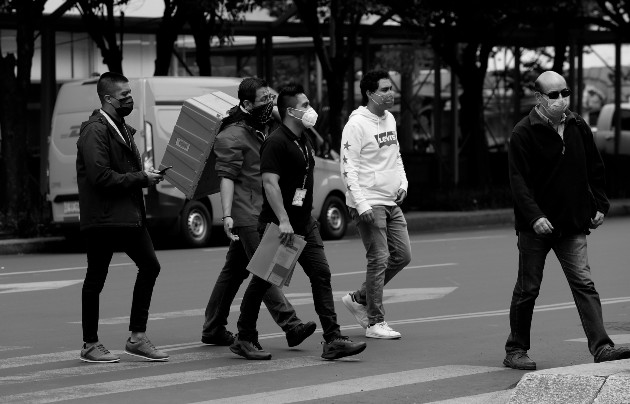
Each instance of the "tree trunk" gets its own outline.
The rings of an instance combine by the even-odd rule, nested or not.
[[[165,0],[165,9],[164,14],[156,34],[156,55],[154,76],[167,76],[170,69],[174,45],[177,39],[178,35],[186,21],[186,16],[180,7],[176,4],[176,0]]]
[[[210,57],[211,51],[210,45],[211,35],[210,24],[206,17],[203,9],[198,5],[193,8],[189,14],[189,22],[193,31],[193,35],[196,47],[196,60],[199,70],[199,76],[211,76],[212,73]],[[214,21],[214,16],[211,16],[210,21]]]

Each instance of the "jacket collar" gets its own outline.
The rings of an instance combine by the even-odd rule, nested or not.
[[[537,106],[534,106],[531,110],[529,114],[529,122],[531,126],[540,125],[547,127],[550,127],[550,121],[542,116],[540,112],[536,110]],[[564,124],[566,125],[572,120],[576,120],[575,114],[567,109],[564,118]]]

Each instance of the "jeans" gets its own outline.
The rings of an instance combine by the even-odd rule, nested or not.
[[[298,260],[310,281],[315,310],[319,317],[323,330],[324,339],[329,342],[340,335],[340,328],[337,322],[331,284],[331,272],[325,255],[323,242],[320,235],[317,223],[312,217],[307,225],[304,236],[306,244]],[[258,340],[258,334],[256,327],[261,301],[264,293],[273,285],[257,276],[252,276],[241,304],[241,312],[237,323],[239,339],[253,342]],[[259,231],[261,235],[264,231],[266,223],[259,223]]]
[[[225,264],[217,280],[208,302],[205,312],[205,320],[202,333],[203,336],[219,335],[224,332],[231,305],[239,288],[245,279],[249,276],[249,272],[246,268],[251,258],[255,252],[260,242],[260,237],[256,226],[243,226],[233,228],[233,234],[238,235],[240,240],[231,242],[227,254]],[[262,298],[272,317],[285,333],[301,323],[293,307],[285,297],[280,288],[272,286]]]
[[[565,235],[537,235],[533,233],[519,232],[518,238],[519,260],[518,276],[514,289],[510,309],[510,325],[511,331],[505,346],[506,352],[510,353],[530,350],[530,333],[533,310],[540,289],[546,257],[550,250],[554,251],[561,265],[570,287],[588,342],[589,351],[594,355],[598,354],[601,349],[608,345],[614,346],[604,327],[601,303],[597,292],[591,279],[590,269],[587,256],[587,242],[585,234]]]
[[[160,271],[160,265],[157,259],[150,236],[146,228],[97,228],[85,230],[83,234],[86,238],[88,267],[82,289],[82,326],[84,343],[98,342],[99,297],[105,283],[110,262],[115,251],[124,251],[138,267],[138,271],[134,287],[130,318],[129,331],[136,332],[145,332],[154,285]]]
[[[355,222],[366,251],[367,265],[366,280],[355,294],[356,301],[367,306],[367,312],[370,325],[376,324],[384,321],[383,289],[386,284],[411,261],[411,253],[410,242],[407,228],[407,224],[401,209],[397,206],[373,206],[374,223],[367,223],[360,221],[357,209],[349,208],[350,214]]]

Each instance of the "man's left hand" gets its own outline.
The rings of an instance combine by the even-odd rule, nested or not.
[[[395,202],[397,205],[401,205],[406,197],[407,196],[407,192],[402,188],[398,190],[397,193],[396,197]]]
[[[591,222],[589,227],[592,229],[596,229],[598,227],[603,223],[604,219],[604,214],[601,212],[597,211],[597,212],[594,218],[591,219]]]

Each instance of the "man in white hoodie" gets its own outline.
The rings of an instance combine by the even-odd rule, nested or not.
[[[408,184],[397,139],[396,122],[389,110],[394,105],[394,94],[388,72],[379,70],[366,73],[360,83],[364,105],[353,111],[343,131],[341,146],[341,172],[347,189],[346,203],[359,231],[366,250],[367,265],[366,278],[360,289],[343,297],[342,301],[366,332],[366,338],[399,339],[402,335],[390,328],[385,321],[382,299],[384,286],[411,261],[411,252],[406,220],[399,206],[406,197]]]

